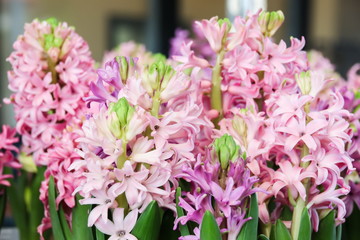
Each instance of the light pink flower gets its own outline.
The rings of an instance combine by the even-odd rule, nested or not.
[[[276,171],[274,175],[274,183],[272,188],[276,196],[281,189],[285,187],[288,187],[293,198],[296,199],[298,195],[298,193],[303,200],[307,199],[306,198],[306,189],[301,181],[306,178],[316,178],[315,173],[302,168],[297,166],[293,166],[289,161],[284,161],[279,163],[280,171]]]
[[[128,203],[132,209],[136,208],[142,205],[142,193],[147,191],[147,188],[142,184],[149,175],[149,170],[144,167],[141,167],[140,171],[135,172],[132,165],[129,161],[125,161],[124,165],[122,169],[115,169],[114,172],[116,179],[120,182],[114,185],[118,185],[116,192],[117,196],[125,192],[126,198]]]
[[[88,217],[88,226],[91,227],[97,220],[101,218],[102,221],[106,223],[108,221],[108,210],[117,206],[117,203],[115,199],[118,195],[114,192],[116,191],[118,187],[117,185],[114,185],[105,191],[104,189],[92,191],[92,197],[79,200],[81,204],[92,204],[90,205],[96,204],[97,206],[92,209]]]
[[[309,149],[314,150],[318,147],[318,142],[316,137],[313,135],[317,132],[328,125],[327,121],[320,119],[315,119],[306,124],[306,117],[304,116],[298,120],[295,118],[290,119],[286,125],[287,126],[275,128],[275,131],[284,133],[289,134],[286,138],[286,140],[284,144],[285,150],[290,151],[301,141],[306,144]]]
[[[214,17],[209,20],[205,19],[201,21],[195,22],[198,26],[200,30],[201,30],[208,41],[210,45],[214,52],[218,52],[221,50],[222,46],[223,38],[227,36],[224,35],[227,34],[227,28],[230,27],[227,23],[223,23],[221,26],[218,22],[218,18]]]
[[[95,224],[96,227],[102,232],[110,236],[109,240],[138,240],[135,236],[130,233],[131,231],[134,227],[136,223],[138,214],[138,210],[136,209],[128,213],[124,219],[124,209],[122,208],[115,208],[113,212],[113,221],[109,220],[105,222],[101,219],[98,220]]]

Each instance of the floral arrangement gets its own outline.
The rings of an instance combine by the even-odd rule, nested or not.
[[[244,18],[236,17],[233,23],[226,19],[213,18],[195,22],[193,26],[193,37],[186,31],[178,29],[172,42],[169,58],[148,52],[144,46],[131,42],[121,44],[118,49],[105,54],[103,62],[97,70],[87,44],[71,27],[54,19],[43,21],[35,20],[25,26],[25,33],[14,43],[14,51],[8,59],[13,68],[8,74],[10,90],[14,93],[4,102],[14,105],[17,133],[22,137],[18,164],[13,154],[19,151],[13,144],[17,141],[14,130],[3,126],[1,152],[2,167],[7,166],[9,174],[2,175],[1,183],[8,187],[14,218],[20,230],[22,239],[64,239],[132,239],[233,240],[256,239],[339,239],[351,213],[359,208],[359,111],[359,65],[355,65],[349,72],[346,81],[336,73],[332,64],[317,51],[303,51],[305,39],[290,38],[290,47],[282,40],[277,44],[272,37],[284,21],[283,12],[259,12]],[[14,180],[6,181],[14,175]]]

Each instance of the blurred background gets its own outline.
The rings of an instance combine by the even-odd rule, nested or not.
[[[101,61],[104,52],[125,41],[133,40],[146,44],[147,48],[154,52],[160,52],[167,54],[169,47],[169,41],[177,27],[190,28],[193,21],[214,16],[224,17],[244,14],[247,9],[253,10],[261,7],[270,10],[282,10],[285,15],[285,23],[274,37],[278,40],[283,39],[288,41],[290,36],[298,37],[305,36],[307,42],[306,49],[316,49],[321,51],[337,66],[337,70],[344,76],[351,65],[360,61],[360,33],[359,29],[360,15],[358,11],[360,7],[360,0],[230,0],[92,0],[0,0],[0,99],[9,96],[6,73],[10,66],[5,60],[12,50],[12,44],[19,34],[23,32],[24,23],[36,18],[43,19],[54,17],[61,21],[65,21],[76,27],[76,31],[89,43],[93,56],[97,61]],[[9,106],[2,104],[0,122],[13,125],[12,111]]]

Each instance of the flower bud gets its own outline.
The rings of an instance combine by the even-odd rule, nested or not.
[[[135,66],[133,59],[131,58],[127,59],[126,57],[122,56],[118,56],[115,58],[119,65],[119,70],[121,79],[124,84],[125,84],[129,75],[130,68]]]
[[[116,114],[116,116],[120,126],[120,129],[122,129],[127,126],[131,119],[135,110],[129,103],[126,98],[122,97],[124,98],[120,98],[117,103],[111,104],[109,108],[110,110],[110,112],[115,112]],[[116,123],[112,124],[110,125],[112,126],[116,126]]]
[[[161,83],[161,91],[163,91],[167,86],[171,78],[174,76],[175,72],[175,71],[170,65],[166,65],[166,66],[163,77]]]
[[[261,12],[258,18],[259,23],[263,34],[268,37],[272,37],[275,33],[280,27],[284,21],[284,16],[283,12],[279,10],[280,11],[265,12]]]
[[[59,24],[59,22],[56,18],[52,17],[45,20],[49,25],[51,25],[52,28],[56,28]]]
[[[308,72],[301,72],[300,74],[296,74],[295,77],[297,83],[303,95],[308,95],[310,93],[311,89],[311,75],[310,71],[306,71]]]
[[[221,137],[215,140],[214,145],[215,151],[217,155],[221,165],[222,169],[226,170],[229,164],[229,161],[233,161],[237,159],[239,155],[239,147],[235,142],[232,136],[226,134]]]
[[[116,113],[115,112],[111,112],[109,115],[108,120],[108,125],[111,132],[117,139],[121,139],[122,137],[122,130],[121,125]]]
[[[37,171],[37,167],[32,156],[33,155],[28,155],[24,152],[21,152],[19,155],[18,159],[22,166],[22,170],[23,169],[28,172],[32,173],[36,173]]]
[[[227,35],[231,29],[232,25],[229,19],[228,18],[218,19],[218,23],[220,27],[221,28],[222,28],[224,24],[225,30],[222,40],[222,45],[224,46],[226,42],[227,36]]]
[[[143,77],[143,84],[148,93],[151,94],[156,90],[164,90],[175,72],[171,66],[170,65],[166,65],[162,58],[160,57],[158,62],[153,63]]]

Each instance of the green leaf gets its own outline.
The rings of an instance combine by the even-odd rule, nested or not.
[[[269,238],[263,234],[261,234],[258,236],[258,240],[269,240]]]
[[[173,230],[175,220],[174,213],[173,211],[169,210],[167,210],[164,214],[163,218],[160,233],[161,231],[160,237],[159,235],[159,240],[179,240],[177,239],[181,236],[179,231],[177,230]]]
[[[300,227],[299,231],[298,240],[307,240],[311,239],[312,228],[311,227],[310,217],[308,211],[309,210],[305,207],[303,210],[301,217]]]
[[[182,208],[179,205],[179,198],[181,195],[181,189],[179,186],[176,190],[176,207],[178,218],[184,216],[184,212]],[[190,232],[188,227],[186,223],[186,225],[183,225],[179,222],[178,226],[181,233],[181,236],[185,236],[190,235]]]
[[[7,190],[10,205],[12,214],[15,222],[20,232],[20,240],[27,240],[29,236],[29,217],[27,213],[27,210],[24,197],[25,195],[25,187],[27,180],[27,175],[23,170],[20,175],[15,175],[14,178],[8,180],[11,185]],[[7,174],[13,174],[12,169],[7,167],[4,171]]]
[[[65,214],[63,209],[61,205],[60,205],[58,210],[59,218],[64,235],[65,239],[69,240],[72,239],[72,235],[68,222],[67,222]]]
[[[342,224],[340,224],[340,225],[336,227],[336,240],[341,240],[342,238]]]
[[[41,186],[41,183],[44,179],[44,173],[46,169],[46,167],[38,167],[36,173],[34,173],[35,176],[32,181],[30,188],[30,209],[28,209],[29,214],[30,228],[29,239],[40,239],[40,236],[37,231],[37,228],[40,224],[44,215],[44,211],[43,204],[39,199],[40,195],[40,191],[39,190]]]
[[[200,231],[200,239],[203,240],[222,240],[222,239],[219,227],[212,213],[208,210],[207,210],[204,215],[202,221]]]
[[[3,223],[4,216],[5,214],[6,204],[7,196],[7,192],[6,194],[7,188],[5,187],[1,187],[1,190],[2,194],[0,196],[0,227],[2,227]]]
[[[352,212],[350,216],[347,217],[345,222],[342,225],[342,231],[343,239],[350,240],[357,240],[359,239],[359,235],[358,231],[360,219],[360,211],[356,204],[354,204],[354,207]]]
[[[240,233],[237,238],[237,240],[255,240],[257,239],[258,225],[258,206],[257,197],[255,193],[251,196],[250,201],[250,205],[248,213],[247,212],[247,217],[251,217],[252,219],[246,222],[242,228]]]
[[[276,222],[275,229],[275,239],[278,240],[291,240],[291,236],[288,230],[284,224],[279,218]]]
[[[312,240],[336,240],[335,218],[335,212],[333,211],[331,211],[325,218],[320,221],[319,228],[318,232],[314,232]]]
[[[140,240],[153,240],[158,239],[161,224],[162,220],[162,215],[161,210],[158,205],[156,201],[152,201],[147,207],[143,213],[140,216],[133,230],[132,229],[132,234]]]
[[[73,240],[92,239],[93,239],[93,236],[91,228],[87,226],[88,219],[89,213],[91,209],[91,205],[82,205],[78,202],[81,198],[80,194],[76,194],[76,206],[73,208],[72,213],[72,226]]]
[[[50,176],[48,193],[49,197],[50,218],[51,220],[52,226],[53,236],[55,240],[65,240],[64,232],[63,232],[56,207],[56,203],[55,201],[56,197],[55,188],[55,184],[53,176]]]
[[[96,240],[105,240],[105,237],[104,233],[103,233],[100,231],[95,227]]]

